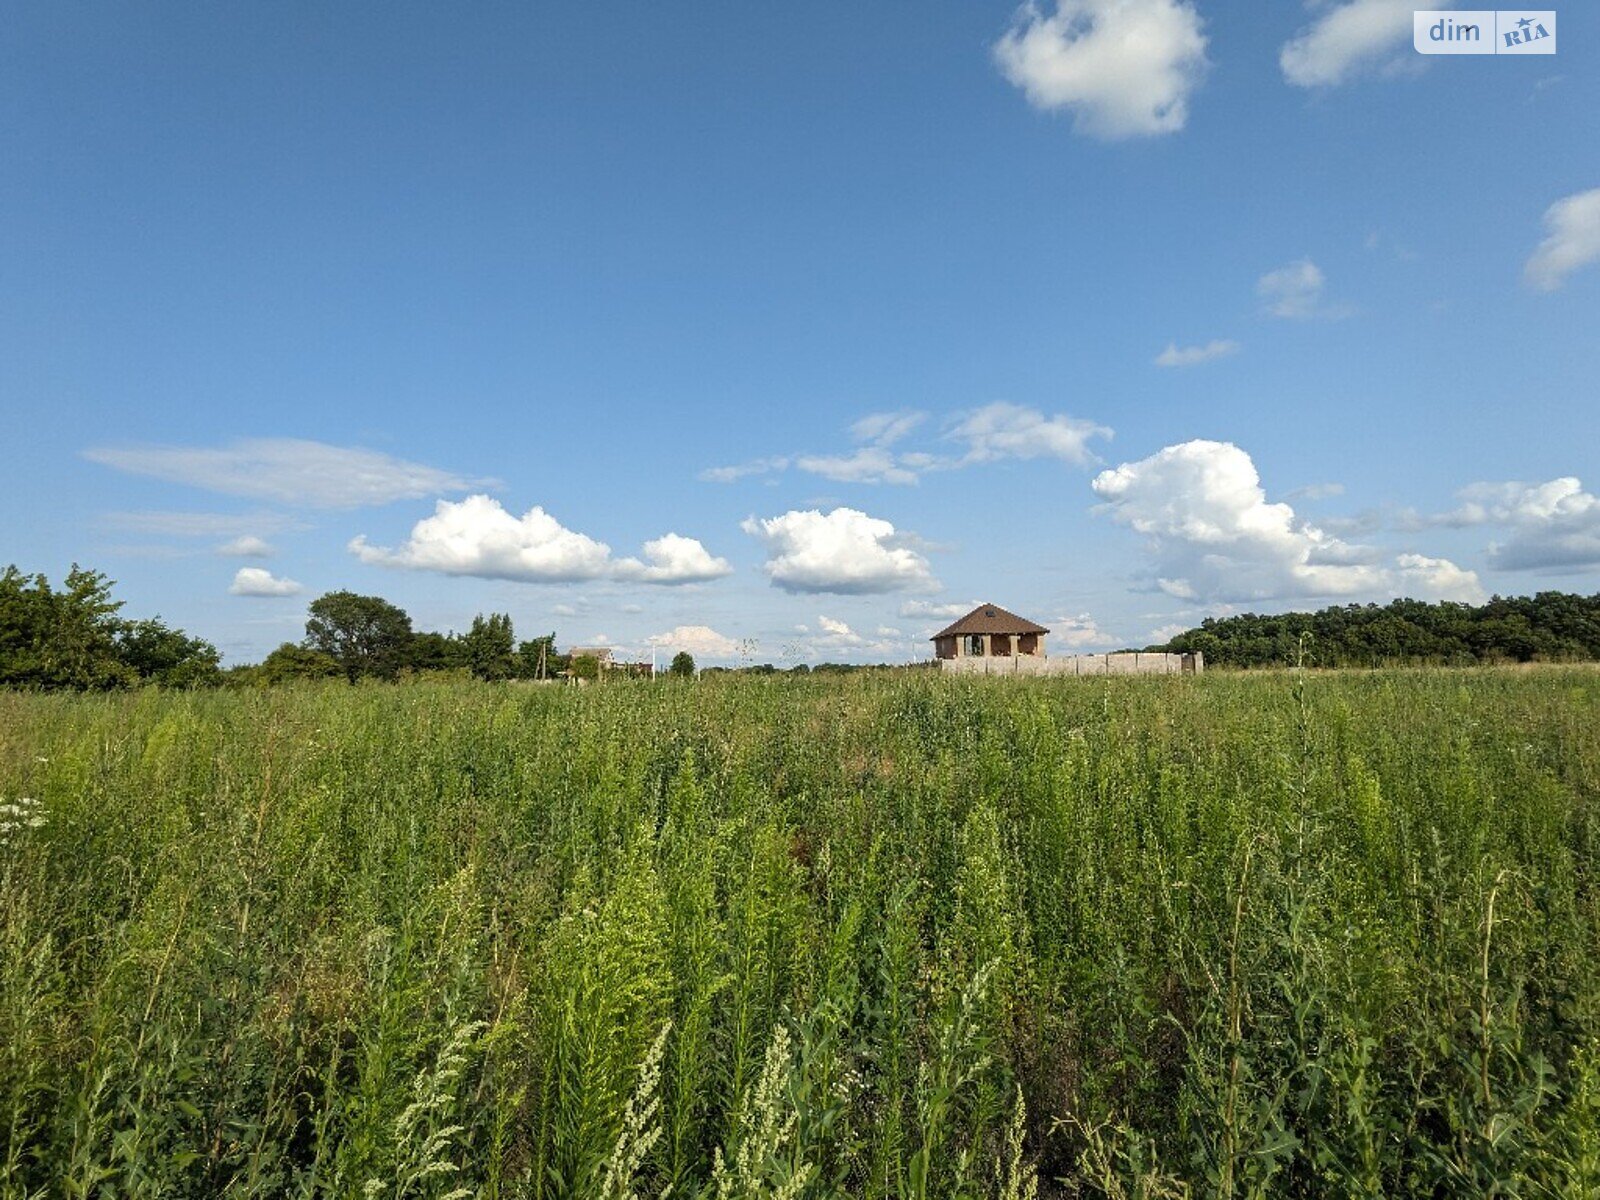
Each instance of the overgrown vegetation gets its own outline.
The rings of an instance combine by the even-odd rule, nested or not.
[[[1555,668],[1053,681],[948,679],[904,673],[842,678],[745,677],[587,689],[508,689],[468,682],[92,696],[0,694],[0,1195],[29,1196],[697,1197],[1585,1196],[1600,1193],[1600,672]]]
[[[1480,607],[1451,602],[1429,603],[1401,598],[1381,607],[1375,604],[1332,607],[1316,612],[1212,618],[1156,649],[1204,653],[1207,666],[1285,666],[1304,660],[1319,666],[1376,666],[1414,664],[1464,665],[1509,662],[1600,661],[1600,597],[1544,591],[1532,597],[1496,597]]]

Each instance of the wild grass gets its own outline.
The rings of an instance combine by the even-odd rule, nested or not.
[[[1380,1197],[1600,1195],[1600,673],[1552,669],[1295,674],[1080,681],[762,678],[574,689],[458,684],[88,697],[0,694],[0,1196],[640,1197]]]

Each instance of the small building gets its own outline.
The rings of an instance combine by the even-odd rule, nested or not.
[[[590,657],[596,659],[600,668],[604,669],[613,665],[614,658],[613,649],[609,647],[586,647],[576,646],[571,648],[568,654],[569,661],[584,657]]]
[[[1046,657],[1045,638],[1049,629],[992,604],[979,606],[932,637],[937,659],[947,659],[1001,657]]]

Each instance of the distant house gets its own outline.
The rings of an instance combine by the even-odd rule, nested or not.
[[[568,653],[569,660],[575,660],[581,657],[590,657],[596,659],[602,669],[612,666],[614,657],[612,647],[572,647]]]
[[[992,604],[979,606],[932,637],[937,659],[1025,656],[1043,658],[1046,654],[1044,639],[1049,629]]]
[[[1047,658],[1044,642],[1048,629],[990,603],[976,608],[932,637],[941,673],[961,675],[1049,676],[1162,675],[1196,674],[1203,670],[1203,656],[1198,653],[1124,652]]]

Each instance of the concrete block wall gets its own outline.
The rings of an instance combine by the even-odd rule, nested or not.
[[[1015,656],[1005,657],[968,657],[937,660],[945,673],[979,675],[1082,676],[1166,674],[1182,674],[1185,655],[1172,653],[1130,652],[1115,654],[1063,656],[1057,657]],[[1197,673],[1203,670],[1203,655],[1194,654],[1194,669]]]

